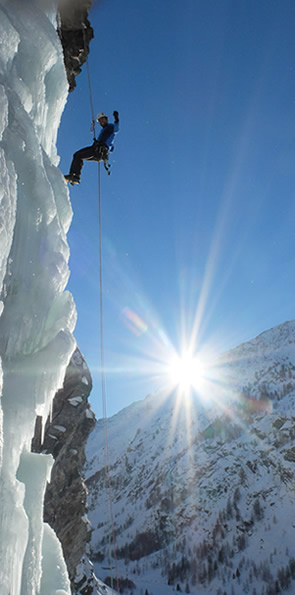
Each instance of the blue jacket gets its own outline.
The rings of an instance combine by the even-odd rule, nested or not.
[[[101,143],[105,144],[112,151],[115,135],[119,130],[119,122],[112,123],[114,124],[109,123],[102,129],[99,135],[97,140]]]

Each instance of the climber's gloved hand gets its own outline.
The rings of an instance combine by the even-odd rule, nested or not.
[[[114,111],[113,114],[115,123],[119,122],[119,115],[118,111]]]

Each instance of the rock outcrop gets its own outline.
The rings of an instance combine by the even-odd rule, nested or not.
[[[86,62],[89,51],[89,45],[91,40],[94,36],[93,30],[88,19],[88,14],[92,3],[91,0],[60,0],[58,4],[58,33],[62,44],[64,56],[64,60],[69,86],[69,92],[73,91],[76,85],[75,78],[81,71],[81,66]]]
[[[86,545],[90,538],[91,530],[87,515],[87,508],[86,504],[87,490],[83,481],[82,472],[85,461],[85,445],[88,437],[95,425],[95,417],[88,403],[88,399],[92,386],[91,376],[85,361],[77,348],[72,357],[66,373],[63,388],[58,391],[54,399],[51,419],[46,422],[44,439],[42,444],[41,419],[37,417],[36,430],[31,449],[35,452],[51,453],[55,460],[51,476],[51,481],[46,490],[44,510],[44,520],[49,523],[56,533],[62,544],[64,555],[73,589],[77,571],[77,567],[85,553]]]

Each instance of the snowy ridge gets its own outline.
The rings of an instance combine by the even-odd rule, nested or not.
[[[235,348],[225,354],[219,359],[218,364],[222,367],[223,373],[230,382],[231,386],[235,385],[240,389],[248,384],[252,385],[253,396],[258,386],[263,384],[264,378],[268,383],[270,379],[270,370],[276,382],[277,374],[275,370],[288,361],[295,362],[295,321],[288,321],[280,325],[262,333],[254,339]]]
[[[295,420],[294,414],[295,396],[295,324],[293,320],[279,326],[223,355],[215,364],[221,375],[220,385],[212,385],[213,402],[207,408],[196,400],[180,403],[176,395],[170,395],[169,400],[154,394],[127,408],[109,420],[108,428],[110,448],[111,475],[119,576],[132,581],[133,585],[125,583],[125,593],[163,595],[178,590],[199,594],[242,594],[271,595],[282,590],[291,594],[295,588],[295,567],[294,550],[295,528],[290,521],[294,516]],[[89,491],[89,517],[93,527],[91,550],[96,574],[106,581],[110,530],[107,487],[105,481],[105,451],[102,425],[99,421],[88,442],[86,474]]]
[[[55,144],[60,118],[67,96],[67,83],[64,70],[62,50],[55,28],[40,4],[29,0],[0,0],[0,246],[0,352],[2,369],[0,433],[2,446],[1,459],[0,497],[1,501],[0,595],[30,595],[36,593],[70,593],[69,582],[60,545],[52,531],[42,521],[44,492],[52,464],[52,457],[29,453],[36,415],[41,415],[46,420],[55,392],[62,386],[65,370],[75,345],[72,334],[76,317],[75,309],[71,295],[64,291],[67,283],[69,250],[66,237],[72,215],[68,194],[61,172],[57,169],[58,161]]]

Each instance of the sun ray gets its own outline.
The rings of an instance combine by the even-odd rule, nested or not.
[[[193,424],[199,423],[198,412],[204,407],[208,412],[208,416],[227,415],[236,423],[242,424],[234,408],[228,407],[233,400],[233,390],[226,386],[226,377],[223,372],[226,362],[219,366],[212,346],[201,342],[205,323],[210,315],[208,303],[222,243],[227,226],[227,218],[232,196],[230,191],[228,198],[221,206],[219,216],[217,216],[198,302],[189,311],[185,306],[185,300],[188,296],[184,293],[179,315],[179,345],[172,340],[159,317],[128,269],[120,270],[120,274],[113,275],[118,272],[118,262],[112,254],[112,279],[108,280],[118,289],[109,293],[116,296],[113,300],[119,320],[126,330],[116,353],[108,351],[105,364],[106,372],[109,377],[124,376],[137,387],[142,383],[143,389],[150,382],[150,393],[154,394],[154,413],[165,400],[171,399],[170,427],[167,433],[167,452],[179,430],[185,419],[186,433],[183,437],[189,446],[192,440]],[[235,397],[238,402],[239,395]],[[97,366],[96,371],[101,371]]]

